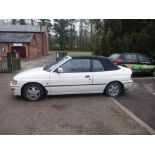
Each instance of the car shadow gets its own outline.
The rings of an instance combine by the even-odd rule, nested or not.
[[[132,74],[132,78],[140,78],[153,77],[152,75],[148,74]]]
[[[101,96],[105,96],[102,94],[67,94],[65,95],[52,95],[46,96],[46,99],[55,98],[69,98],[70,97],[75,98],[88,97],[92,97]]]
[[[60,100],[67,99],[75,99],[73,98],[77,99],[86,98],[90,98],[90,100],[93,96],[93,98],[96,97],[107,97],[105,95],[101,93],[102,94],[74,94],[60,95],[51,95],[43,97],[41,100],[40,100],[36,102],[41,102],[39,103],[43,102],[54,99],[55,100],[59,100],[62,99]],[[37,101],[29,101],[24,98],[25,97],[20,96],[16,96],[13,98],[17,100],[15,101],[24,102],[32,102],[32,103]]]

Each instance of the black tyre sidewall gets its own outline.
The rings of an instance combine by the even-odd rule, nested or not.
[[[119,96],[122,92],[123,89],[122,88],[121,84],[118,82],[112,82],[110,83],[106,86],[105,91],[104,91],[106,96],[110,97],[114,97]],[[108,90],[109,88],[112,84],[117,84],[119,88],[119,92],[116,96],[112,96],[110,95]]]
[[[22,95],[26,100],[31,101],[37,101],[43,98],[44,94],[44,91],[41,85],[34,83],[35,84],[31,83],[29,84],[28,84],[23,88]],[[27,97],[26,92],[29,87],[33,87],[33,86],[37,87],[40,91],[40,97],[36,100],[31,100]]]

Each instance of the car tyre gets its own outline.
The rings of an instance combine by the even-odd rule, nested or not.
[[[23,89],[22,94],[24,98],[30,101],[37,101],[41,99],[44,95],[44,90],[42,86],[36,83],[29,83],[31,84],[27,84]]]
[[[104,91],[106,96],[113,97],[115,97],[119,95],[123,92],[123,88],[121,84],[122,83],[116,82],[112,82],[110,83],[106,86],[105,91]]]

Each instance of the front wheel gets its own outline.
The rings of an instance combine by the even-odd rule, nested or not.
[[[29,83],[31,84],[27,84],[23,89],[22,94],[27,100],[32,101],[36,101],[42,98],[44,94],[44,90],[43,90],[42,86],[38,85],[40,84],[33,83]]]
[[[109,83],[105,89],[105,95],[112,97],[115,97],[121,94],[123,88],[122,87],[120,83],[118,82],[112,82],[110,83]]]

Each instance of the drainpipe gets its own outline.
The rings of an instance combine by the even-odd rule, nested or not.
[[[28,58],[30,58],[30,54],[29,47],[30,43],[28,43]]]
[[[9,43],[7,43],[8,45],[8,51],[6,52],[11,52],[9,49]]]
[[[44,52],[43,43],[43,34],[42,30],[43,32],[42,26],[40,26],[40,30],[42,39],[42,56],[44,56]]]
[[[42,54],[44,57],[44,53],[43,40],[43,32],[42,34]]]

